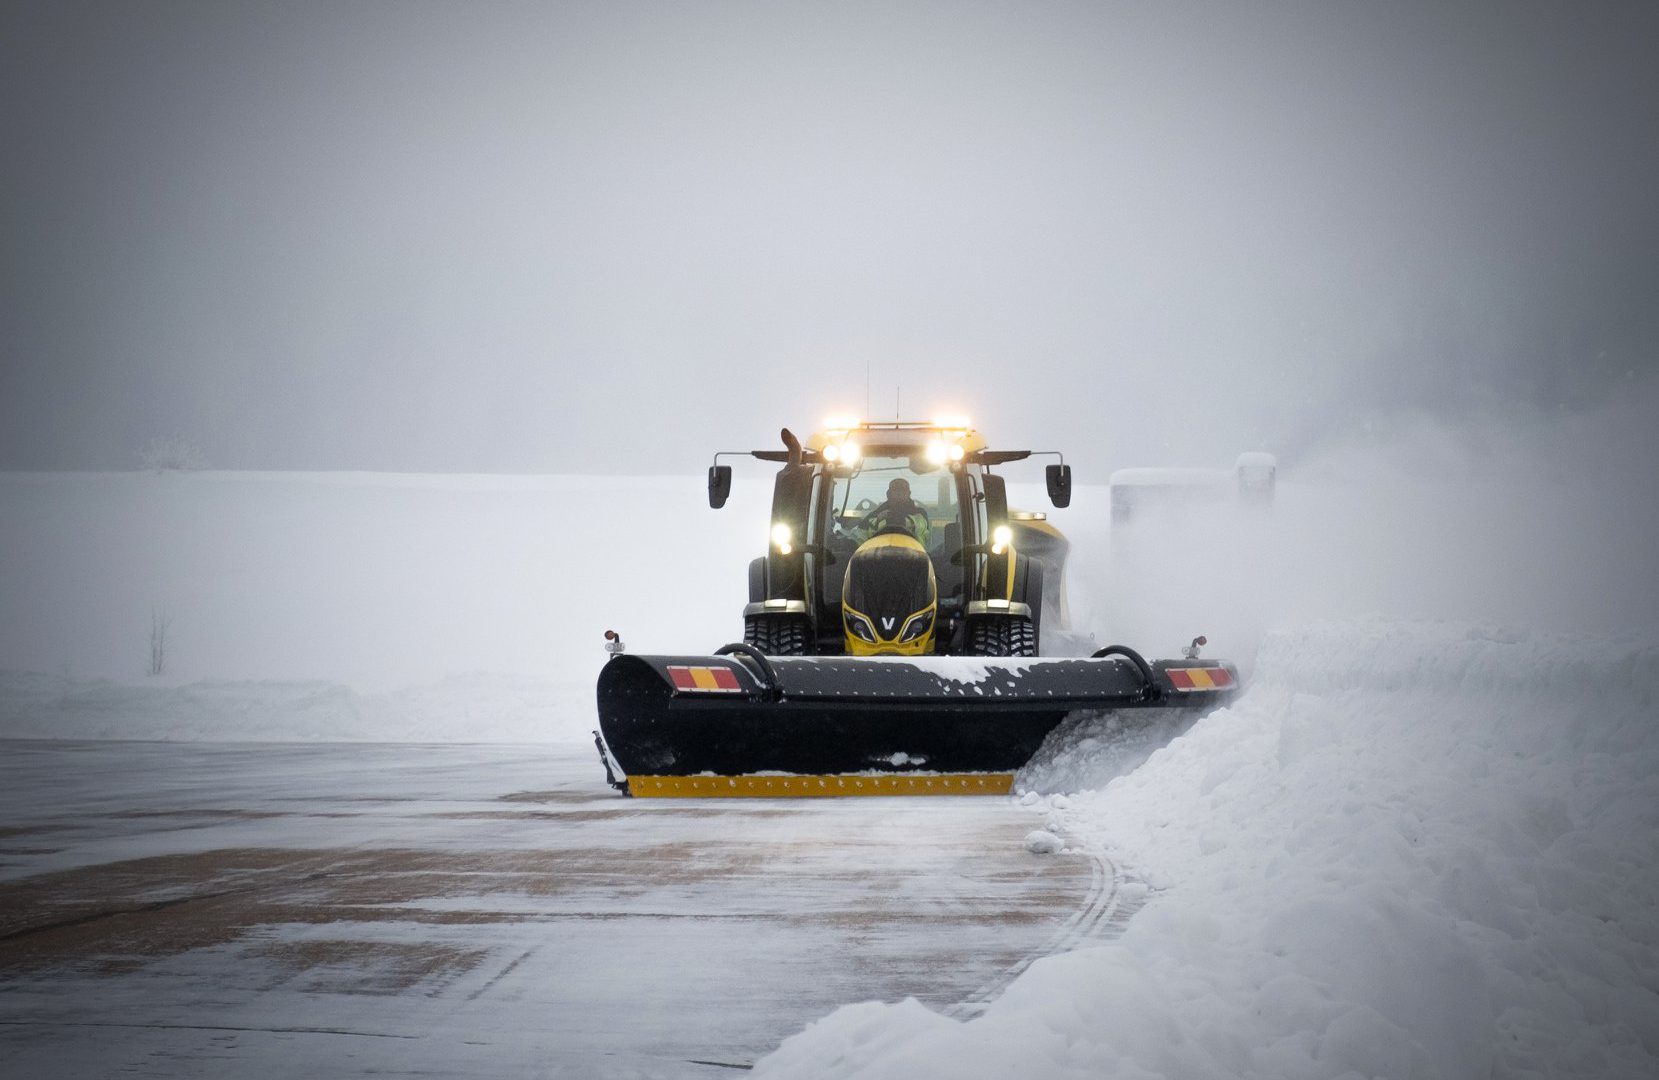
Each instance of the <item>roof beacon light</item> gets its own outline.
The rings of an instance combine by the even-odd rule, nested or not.
[[[968,431],[971,427],[971,421],[966,416],[943,416],[934,418],[933,426],[944,430],[959,431]]]

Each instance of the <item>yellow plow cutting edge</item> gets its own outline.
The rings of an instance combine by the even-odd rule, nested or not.
[[[1007,795],[1012,789],[1013,773],[967,773],[957,774],[797,775],[685,776],[628,776],[628,794],[639,797],[824,797],[964,794],[969,795]]]

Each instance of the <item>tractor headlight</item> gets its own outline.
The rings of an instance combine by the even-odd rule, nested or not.
[[[931,629],[934,619],[934,611],[930,609],[925,611],[916,613],[908,618],[898,638],[899,643],[906,643],[914,641],[922,637]]]
[[[848,633],[869,644],[879,644],[873,624],[866,616],[853,610],[843,608],[844,625]]]
[[[1012,543],[1012,529],[1006,525],[999,525],[993,531],[993,540],[992,553],[999,556]]]
[[[946,461],[949,454],[943,441],[935,440],[928,444],[926,452],[927,460],[934,465],[943,465]]]
[[[780,554],[787,555],[792,552],[792,528],[786,523],[779,522],[772,527],[771,537],[773,542]]]
[[[861,455],[857,443],[849,442],[831,443],[825,446],[821,452],[825,461],[833,465],[838,464],[849,467],[855,464]]]

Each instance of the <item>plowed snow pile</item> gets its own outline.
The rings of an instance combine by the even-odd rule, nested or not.
[[[1066,727],[1021,779],[1048,792],[1050,818],[1072,843],[1097,845],[1157,893],[1115,944],[1039,961],[978,1019],[958,1023],[911,1003],[852,1005],[811,1026],[758,1065],[757,1076],[868,1077],[1654,1077],[1659,1070],[1659,649],[1650,638],[1586,639],[1447,624],[1382,622],[1323,625],[1265,639],[1252,686],[1231,708],[1209,715],[1134,768],[1105,716]]]

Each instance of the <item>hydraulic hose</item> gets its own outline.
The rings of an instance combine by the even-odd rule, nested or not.
[[[775,669],[761,650],[749,644],[741,642],[734,642],[721,647],[713,655],[720,656],[734,655],[749,663],[756,671],[760,678],[765,697],[772,698],[782,697]]]
[[[1091,658],[1105,658],[1111,656],[1120,656],[1128,660],[1136,669],[1144,682],[1144,696],[1146,700],[1156,700],[1160,695],[1160,690],[1151,668],[1143,657],[1135,650],[1127,646],[1114,644],[1102,648],[1091,654]]]

